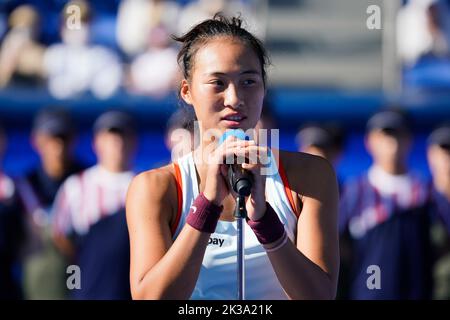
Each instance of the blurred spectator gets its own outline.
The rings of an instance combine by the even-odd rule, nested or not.
[[[429,24],[429,28],[433,37],[433,46],[431,51],[434,55],[439,56],[445,56],[448,58],[450,54],[450,2],[447,0],[435,0],[428,9]]]
[[[0,7],[0,39],[3,39],[5,32],[6,34],[7,26],[7,16],[3,10],[1,9],[4,9]]]
[[[399,55],[401,59],[405,64],[403,71],[403,84],[406,90],[415,90],[419,89],[434,90],[447,90],[450,86],[450,2],[447,0],[411,0],[399,13],[398,17],[397,34],[397,42]]]
[[[407,120],[401,113],[393,111],[383,111],[374,115],[368,122],[367,127],[366,146],[374,162],[368,172],[346,185],[341,202],[339,227],[342,238],[347,238],[350,244],[351,260],[350,281],[348,290],[350,299],[426,299],[431,298],[432,283],[431,276],[430,224],[427,186],[413,173],[407,168],[407,158],[413,141]]]
[[[57,197],[53,211],[55,215],[54,234],[55,240],[59,248],[67,255],[73,258],[74,262],[81,269],[81,289],[73,290],[71,297],[75,299],[130,299],[129,276],[129,242],[124,209],[126,193],[130,182],[134,175],[130,168],[136,140],[133,122],[127,114],[117,111],[110,111],[101,115],[94,124],[94,137],[93,146],[98,159],[98,164],[76,175],[70,176],[61,187]]]
[[[448,5],[445,1],[435,0],[411,0],[399,11],[397,22],[397,31],[398,35],[397,39],[398,45],[398,49],[401,59],[409,65],[415,64],[419,58],[430,53],[436,56],[448,55],[449,51],[450,29],[448,29],[447,22],[450,13]]]
[[[307,124],[300,129],[296,136],[296,139],[299,151],[308,153],[325,158],[330,162],[336,170],[338,163],[343,151],[344,143],[344,134],[342,129],[338,125],[334,124],[321,125],[317,124]],[[340,239],[340,258],[339,281],[337,295],[337,299],[347,298],[348,294],[345,284],[349,282],[350,270],[350,257],[351,255],[348,242],[347,244],[345,239]],[[338,177],[339,190],[342,188],[342,179]]]
[[[343,149],[344,137],[341,128],[335,125],[319,125],[309,124],[300,129],[296,137],[299,148],[299,151],[308,153],[322,157],[326,159],[336,168]]]
[[[273,113],[274,106],[273,103],[273,94],[271,90],[272,89],[268,89],[265,96],[262,109],[260,118],[255,127],[255,128],[258,132],[259,129],[265,129],[269,131],[272,129],[276,129],[277,127],[276,120]]]
[[[434,130],[430,135],[428,139],[428,147],[427,151],[428,161],[433,180],[432,195],[432,199],[434,206],[435,220],[433,225],[432,232],[433,243],[436,248],[437,258],[434,270],[434,298],[450,300],[450,125],[442,125]]]
[[[179,6],[175,1],[165,0],[123,0],[120,5],[117,20],[117,40],[121,49],[127,54],[132,57],[143,52],[147,49],[149,41],[153,42],[152,36],[161,36],[154,29],[164,28],[170,35],[176,31],[175,28],[179,13]]]
[[[447,199],[447,205],[450,198],[450,125],[442,125],[434,130],[430,135],[428,139],[428,148],[427,153],[428,161],[433,179],[433,189],[445,199]],[[445,223],[447,229],[450,234],[450,209],[448,206],[445,210],[443,206],[439,212],[443,215],[442,218]]]
[[[72,148],[74,136],[74,129],[69,115],[61,109],[51,108],[42,110],[36,117],[32,129],[32,144],[39,156],[41,161],[40,165],[18,181],[17,186],[25,213],[27,239],[24,251],[25,255],[23,265],[25,299],[61,299],[65,297],[66,291],[65,275],[66,262],[53,244],[51,233],[51,218],[50,212],[58,189],[65,179],[70,175],[81,170],[82,166],[72,157]]]
[[[90,45],[89,40],[91,13],[87,2],[81,1],[70,1],[64,9],[61,24],[61,33],[62,43],[51,45],[44,54],[44,68],[48,76],[48,86],[52,95],[60,99],[70,98],[90,90],[97,98],[107,98],[114,94],[121,84],[122,78],[122,66],[116,53],[104,47],[97,45]],[[72,20],[76,17],[71,17],[65,9],[69,6],[77,6],[80,11],[80,22],[79,26]]]
[[[194,150],[195,144],[194,130],[195,114],[192,107],[182,107],[174,112],[167,123],[165,142],[167,149],[171,151],[171,162],[175,162],[179,158]]]
[[[22,299],[22,293],[20,279],[19,255],[20,247],[23,241],[23,221],[20,213],[20,209],[14,183],[12,179],[3,173],[0,166],[0,300],[7,299]],[[6,146],[6,136],[0,126],[0,163]]]
[[[194,0],[184,7],[181,13],[178,23],[178,35],[185,34],[192,27],[196,24],[202,21],[212,17],[217,13],[221,12],[225,15],[230,17],[241,14],[246,24],[246,28],[260,39],[265,39],[265,31],[262,25],[262,21],[255,16],[255,8],[248,3],[238,0],[232,0],[228,1],[222,0]]]
[[[277,145],[272,145],[272,135],[274,135],[274,139],[278,139],[273,143],[279,143],[279,128],[277,128],[277,124],[276,119],[273,112],[273,95],[270,89],[266,91],[266,95],[264,99],[261,115],[254,129],[255,139],[258,144],[270,146],[276,148],[280,147]]]
[[[10,28],[3,40],[0,50],[0,88],[7,85],[13,80],[18,80],[27,81],[31,84],[35,84],[43,79],[43,73],[42,62],[45,49],[37,40],[38,33],[40,22],[40,18],[38,13],[31,5],[21,5],[12,12],[9,17],[9,22]]]
[[[130,91],[135,93],[149,95],[157,97],[163,97],[176,88],[180,81],[179,76],[179,69],[177,63],[177,50],[170,45],[170,38],[166,29],[161,26],[153,29],[150,35],[147,51],[138,56],[131,64],[130,69]]]

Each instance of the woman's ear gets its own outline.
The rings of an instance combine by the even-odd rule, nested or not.
[[[190,105],[192,105],[192,101],[191,94],[188,82],[186,79],[183,79],[181,83],[180,94],[181,98],[185,101],[184,102]]]

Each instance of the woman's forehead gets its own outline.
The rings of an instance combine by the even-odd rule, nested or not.
[[[259,60],[253,49],[247,44],[239,40],[228,37],[221,37],[209,41],[199,48],[195,57],[194,71],[202,75],[208,75],[224,73],[252,73],[261,75],[261,68]]]

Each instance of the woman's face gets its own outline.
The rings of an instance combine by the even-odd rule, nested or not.
[[[181,96],[188,104],[193,105],[202,131],[214,128],[223,132],[227,129],[238,128],[245,130],[254,128],[261,114],[265,90],[260,62],[254,51],[237,39],[226,37],[221,37],[210,40],[198,50],[194,58],[193,68],[191,72],[191,79],[182,81]]]

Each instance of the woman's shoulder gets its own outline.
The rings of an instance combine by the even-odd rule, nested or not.
[[[129,188],[127,198],[140,203],[143,205],[173,207],[173,203],[177,204],[177,193],[175,175],[172,164],[167,164],[169,165],[145,171],[140,173],[134,177]]]
[[[135,176],[133,180],[132,184],[139,184],[141,187],[153,189],[165,189],[169,187],[173,184],[175,187],[174,178],[174,169],[172,163],[164,166],[144,171]]]
[[[318,188],[322,188],[327,185],[336,183],[336,175],[333,167],[329,162],[329,161],[321,157],[301,152],[296,152],[281,150],[279,150],[279,158],[284,168],[289,181],[293,188],[297,190],[301,194],[309,194]]]

